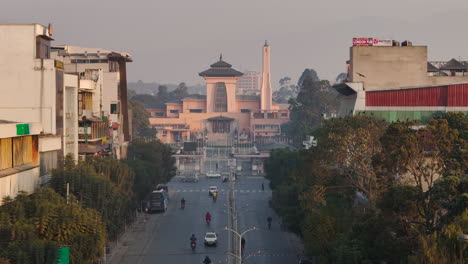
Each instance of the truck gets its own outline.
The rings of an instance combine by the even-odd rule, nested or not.
[[[150,193],[148,210],[151,214],[151,212],[156,212],[161,211],[159,212],[164,212],[167,210],[168,202],[168,197],[167,193],[164,188],[159,190],[153,190],[151,194]]]

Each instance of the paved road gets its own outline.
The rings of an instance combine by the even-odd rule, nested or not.
[[[244,258],[259,251],[260,253],[246,259],[245,263],[257,264],[284,263],[297,263],[297,251],[300,251],[295,244],[295,237],[291,234],[286,233],[281,231],[279,218],[267,204],[271,198],[271,192],[268,186],[268,182],[262,178],[256,177],[254,178],[242,178],[235,184],[238,190],[250,190],[250,192],[244,192],[240,191],[236,192],[236,204],[240,215],[238,223],[238,227],[240,232],[248,229],[254,226],[262,230],[249,232],[245,236],[245,247]],[[271,230],[268,229],[267,218],[269,216],[273,218]],[[265,193],[261,193],[261,184],[264,183]]]
[[[222,211],[227,211],[227,194],[228,184],[216,179],[207,179],[203,178],[197,183],[183,183],[177,178],[169,183],[170,202],[167,212],[148,215],[147,224],[141,226],[141,230],[134,231],[135,238],[129,243],[120,261],[113,261],[113,263],[126,264],[201,263],[207,254],[214,263],[226,263],[226,253],[229,247],[227,231],[222,230],[228,223],[228,215]],[[272,230],[254,231],[246,236],[246,254],[262,249],[262,255],[249,258],[245,263],[296,263],[295,252],[279,229],[278,218],[267,205],[271,195],[266,182],[261,178],[242,178],[236,185],[236,201],[242,207],[239,218],[239,230],[253,226],[266,229],[266,216],[271,214],[274,219]],[[204,233],[208,231],[216,231],[219,236],[219,245],[215,247],[204,247],[203,242]],[[218,186],[220,193],[216,204],[208,195],[208,190],[211,185]],[[189,236],[193,233],[198,237],[196,252],[192,252],[190,248]],[[208,210],[213,216],[211,225],[207,227],[204,216]],[[183,196],[187,202],[184,210],[180,209],[180,200]],[[265,182],[265,191],[261,191],[261,182]],[[242,213],[242,210],[252,210],[256,212]]]

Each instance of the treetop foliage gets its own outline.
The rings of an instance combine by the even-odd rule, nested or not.
[[[449,114],[430,120],[428,126],[420,127],[416,121],[402,121],[389,124],[372,116],[360,115],[324,120],[320,128],[312,131],[319,145],[308,150],[275,150],[265,165],[265,170],[273,188],[272,205],[282,217],[287,227],[303,236],[307,253],[324,263],[465,263],[468,252],[468,245],[457,238],[460,233],[468,234],[468,180],[466,154],[468,147],[465,140],[468,116],[458,113]]]

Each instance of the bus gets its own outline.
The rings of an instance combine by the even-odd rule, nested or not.
[[[161,190],[155,190],[150,194],[149,205],[149,212],[161,211],[164,212],[167,210],[168,198],[166,191],[163,189],[159,189]]]

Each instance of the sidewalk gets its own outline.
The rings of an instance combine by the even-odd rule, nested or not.
[[[106,245],[110,248],[109,252],[106,256],[106,263],[110,263],[112,264],[116,263],[120,263],[122,259],[126,254],[129,247],[135,240],[139,235],[139,234],[145,230],[145,227],[149,220],[149,215],[145,213],[137,213],[137,216],[135,222],[131,224],[121,236],[116,240],[118,241],[110,242]]]

